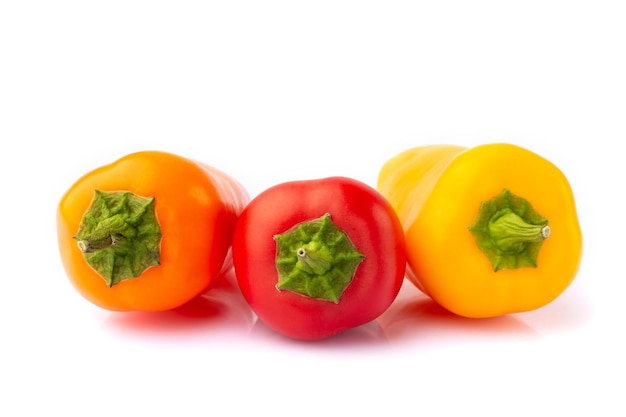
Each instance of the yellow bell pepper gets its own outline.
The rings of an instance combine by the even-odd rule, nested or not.
[[[406,150],[387,161],[380,170],[377,187],[397,211],[405,232],[407,252],[407,278],[440,305],[458,315],[475,318],[492,317],[539,308],[554,300],[569,286],[577,273],[582,255],[582,236],[571,188],[565,175],[553,163],[530,151],[512,144],[497,143],[468,148],[449,145],[431,145]]]

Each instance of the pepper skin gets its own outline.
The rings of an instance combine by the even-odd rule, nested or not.
[[[282,183],[266,190],[251,201],[238,220],[233,241],[233,259],[238,282],[244,296],[261,321],[274,330],[288,337],[303,340],[319,340],[374,320],[391,305],[398,293],[404,278],[406,259],[403,235],[401,225],[392,207],[375,189],[358,181],[341,176],[321,179]]]
[[[423,146],[407,150],[388,160],[379,172],[377,188],[393,205],[403,225],[406,240],[408,265],[407,276],[417,287],[446,309],[458,315],[474,318],[492,317],[539,308],[554,300],[569,286],[577,273],[582,255],[582,237],[572,192],[566,177],[555,165],[533,152],[511,144],[495,143],[470,148],[448,145]]]
[[[249,200],[248,194],[234,179],[212,167],[169,153],[154,151],[146,151],[131,154],[86,174],[76,181],[63,196],[58,206],[57,219],[58,244],[62,261],[70,281],[82,296],[99,307],[114,311],[164,311],[180,306],[206,290],[224,267],[232,264],[229,251],[237,218]],[[142,223],[136,219],[146,211],[146,220]]]

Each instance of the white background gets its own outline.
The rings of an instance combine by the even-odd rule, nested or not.
[[[232,415],[257,412],[272,415],[549,415],[623,415],[626,370],[624,332],[624,158],[618,146],[626,139],[626,12],[619,1],[324,1],[195,1],[8,1],[0,4],[0,162],[2,238],[0,309],[0,415],[190,415]],[[468,320],[447,315],[407,285],[396,302],[378,321],[321,343],[298,343],[276,335],[253,321],[235,286],[227,281],[188,308],[162,314],[112,314],[86,303],[69,284],[57,254],[54,210],[63,192],[84,173],[136,150],[159,149],[202,160],[226,171],[243,183],[253,196],[278,182],[334,175],[352,176],[373,186],[383,161],[408,147],[439,142],[470,146],[503,140],[528,148],[555,162],[569,178],[576,197],[585,242],[583,262],[576,280],[558,300],[537,311],[488,320]]]

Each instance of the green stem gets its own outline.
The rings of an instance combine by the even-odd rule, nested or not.
[[[74,238],[86,261],[104,280],[109,287],[115,285],[124,280],[139,276],[148,268],[160,265],[160,250],[161,230],[155,214],[155,199],[151,197],[142,197],[127,191],[107,192],[96,190],[90,206],[84,214],[78,232]]]
[[[482,202],[474,222],[470,229],[479,248],[491,263],[495,271],[503,269],[514,269],[526,267],[536,267],[538,255],[543,242],[550,236],[551,232],[548,221],[534,210],[528,201],[521,197],[517,196],[505,189],[498,195],[489,200]]]
[[[519,252],[523,251],[526,243],[533,242],[540,242],[549,237],[551,230],[548,225],[535,225],[528,223],[521,217],[509,209],[505,209],[502,213],[498,213],[489,223],[489,229],[492,239],[499,248],[506,252]]]
[[[332,265],[330,261],[319,256],[314,252],[310,251],[305,247],[300,247],[296,252],[299,262],[306,268],[311,270],[314,274],[321,275],[327,272],[331,269]]]
[[[353,279],[357,266],[363,261],[364,257],[354,246],[346,234],[331,221],[329,213],[324,216],[298,224],[285,232],[274,236],[276,243],[276,265],[278,276],[277,289],[290,291],[308,297],[338,303],[342,294]]]
[[[113,234],[110,233],[102,238],[87,238],[80,240],[78,240],[77,244],[82,253],[92,253],[109,248],[114,244],[117,239],[115,239]]]

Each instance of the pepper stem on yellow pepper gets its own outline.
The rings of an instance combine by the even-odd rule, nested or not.
[[[536,225],[530,224],[509,209],[505,209],[498,213],[493,217],[489,223],[489,231],[493,240],[498,248],[506,252],[519,252],[523,251],[526,243],[531,242],[539,242],[550,236],[550,227],[547,225]]]
[[[470,228],[478,246],[491,263],[495,271],[503,269],[515,269],[525,267],[536,267],[538,255],[543,241],[549,237],[551,232],[548,221],[536,212],[532,207],[529,202],[505,189],[497,196],[482,203],[474,223]]]

